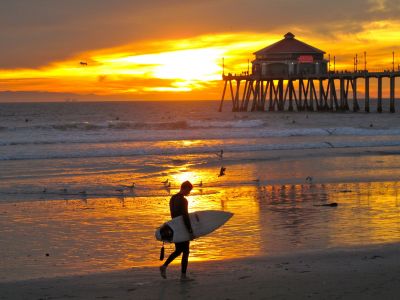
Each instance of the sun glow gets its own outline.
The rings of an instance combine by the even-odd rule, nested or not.
[[[221,91],[222,57],[225,62],[224,73],[240,73],[248,70],[254,57],[253,52],[281,39],[283,34],[272,34],[245,32],[225,34],[213,34],[184,39],[149,41],[142,41],[115,48],[96,50],[79,54],[67,60],[55,62],[37,69],[0,70],[0,84],[3,90],[66,93],[85,95],[115,96],[114,99],[186,99],[219,99]],[[400,65],[400,49],[395,43],[400,37],[400,22],[388,21],[371,22],[364,26],[363,31],[355,34],[336,34],[334,43],[331,38],[316,38],[310,33],[304,33],[299,39],[326,51],[331,57],[336,56],[336,69],[351,70],[353,66],[353,58],[357,52],[361,65],[364,51],[368,50],[368,70],[389,68],[391,64],[392,51],[396,52],[395,66]],[[352,40],[351,48],[348,45],[348,40]]]
[[[184,99],[196,98],[205,99],[218,99],[220,81],[222,72],[222,57],[231,66],[230,70],[242,70],[247,68],[248,49],[257,49],[267,42],[265,35],[244,33],[231,34],[208,35],[187,39],[159,41],[151,41],[136,43],[113,49],[98,50],[80,54],[68,60],[53,63],[38,69],[27,69],[5,70],[0,73],[0,81],[9,91],[38,91],[104,95],[115,95],[123,97],[158,98],[161,93],[164,99],[168,99],[168,93],[175,99],[179,99],[179,94]],[[210,91],[208,96],[204,96],[206,90]],[[191,97],[186,96],[190,92]]]

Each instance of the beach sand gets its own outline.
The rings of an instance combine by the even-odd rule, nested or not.
[[[248,113],[217,113],[211,104],[201,104],[200,109],[193,108],[187,118],[187,104],[120,104],[111,115],[107,104],[79,104],[75,107],[39,104],[34,119],[28,126],[24,120],[31,117],[31,106],[10,107],[1,124],[0,139],[3,144],[0,153],[0,299],[292,299],[400,299],[399,269],[400,231],[400,201],[399,197],[400,165],[400,131],[398,114]],[[169,218],[168,200],[187,178],[196,185],[189,199],[189,211],[212,209],[232,211],[235,215],[222,229],[191,244],[189,274],[195,281],[183,283],[179,282],[179,261],[168,268],[168,280],[161,279],[158,268],[159,243],[154,238],[154,229]],[[318,205],[337,202],[339,206],[332,208]],[[218,177],[221,166],[226,167],[226,176]],[[162,184],[167,178],[172,184],[170,190]],[[223,160],[214,155],[222,149],[224,153]],[[61,116],[57,113],[61,109],[71,110]],[[135,188],[120,191],[135,182]],[[166,254],[171,253],[173,246],[167,245]],[[113,121],[117,115],[121,122]]]
[[[318,251],[312,251],[273,257],[260,257],[222,261],[189,263],[189,275],[195,280],[188,282],[179,282],[179,265],[175,264],[168,269],[168,279],[161,279],[157,267],[135,268],[122,271],[81,276],[63,277],[4,283],[0,283],[0,299],[210,299],[351,299],[400,299],[400,260],[399,256],[400,244],[391,245]]]

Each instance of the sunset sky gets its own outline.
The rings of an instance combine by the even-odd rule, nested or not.
[[[16,92],[13,99],[22,100],[36,99],[47,94],[57,100],[64,100],[67,94],[78,99],[111,100],[218,99],[221,94],[222,60],[224,56],[226,72],[239,73],[247,69],[247,61],[253,59],[252,53],[282,38],[287,31],[293,32],[298,39],[336,56],[337,68],[353,70],[353,56],[358,53],[360,68],[363,64],[363,52],[367,51],[368,70],[390,69],[392,65],[392,54],[394,50],[396,68],[400,63],[400,2],[396,0],[338,0],[334,1],[316,0],[237,0],[172,1],[150,0],[145,1],[129,0],[56,0],[0,0],[0,84],[0,101],[7,100],[4,94],[8,97]],[[79,62],[86,62],[88,66],[82,66]]]

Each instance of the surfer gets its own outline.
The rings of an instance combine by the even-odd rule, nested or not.
[[[194,239],[194,236],[189,217],[188,210],[188,200],[184,197],[189,195],[193,187],[193,185],[188,181],[184,181],[181,185],[180,191],[176,194],[172,196],[169,203],[170,207],[171,218],[182,216],[186,227],[192,239]],[[187,264],[188,266],[189,249],[190,241],[184,241],[186,242],[175,243],[175,250],[168,258],[162,266],[160,266],[160,273],[163,278],[166,278],[166,270],[169,264],[177,257],[182,254],[181,267],[181,280],[184,281],[191,280],[186,276]]]

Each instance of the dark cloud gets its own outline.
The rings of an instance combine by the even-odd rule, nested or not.
[[[184,1],[172,0],[112,0],[56,0],[0,0],[0,68],[27,67],[35,67],[68,57],[87,50],[112,47],[142,39],[186,37],[207,33],[247,31],[268,32],[281,32],[296,29],[302,30],[322,36],[333,36],[338,32],[357,32],[361,30],[364,23],[376,20],[396,19],[400,13],[400,4],[398,0],[389,1],[343,0],[330,1],[314,0],[282,0],[278,1],[258,0],[240,0],[236,1],[224,0],[188,0]]]

